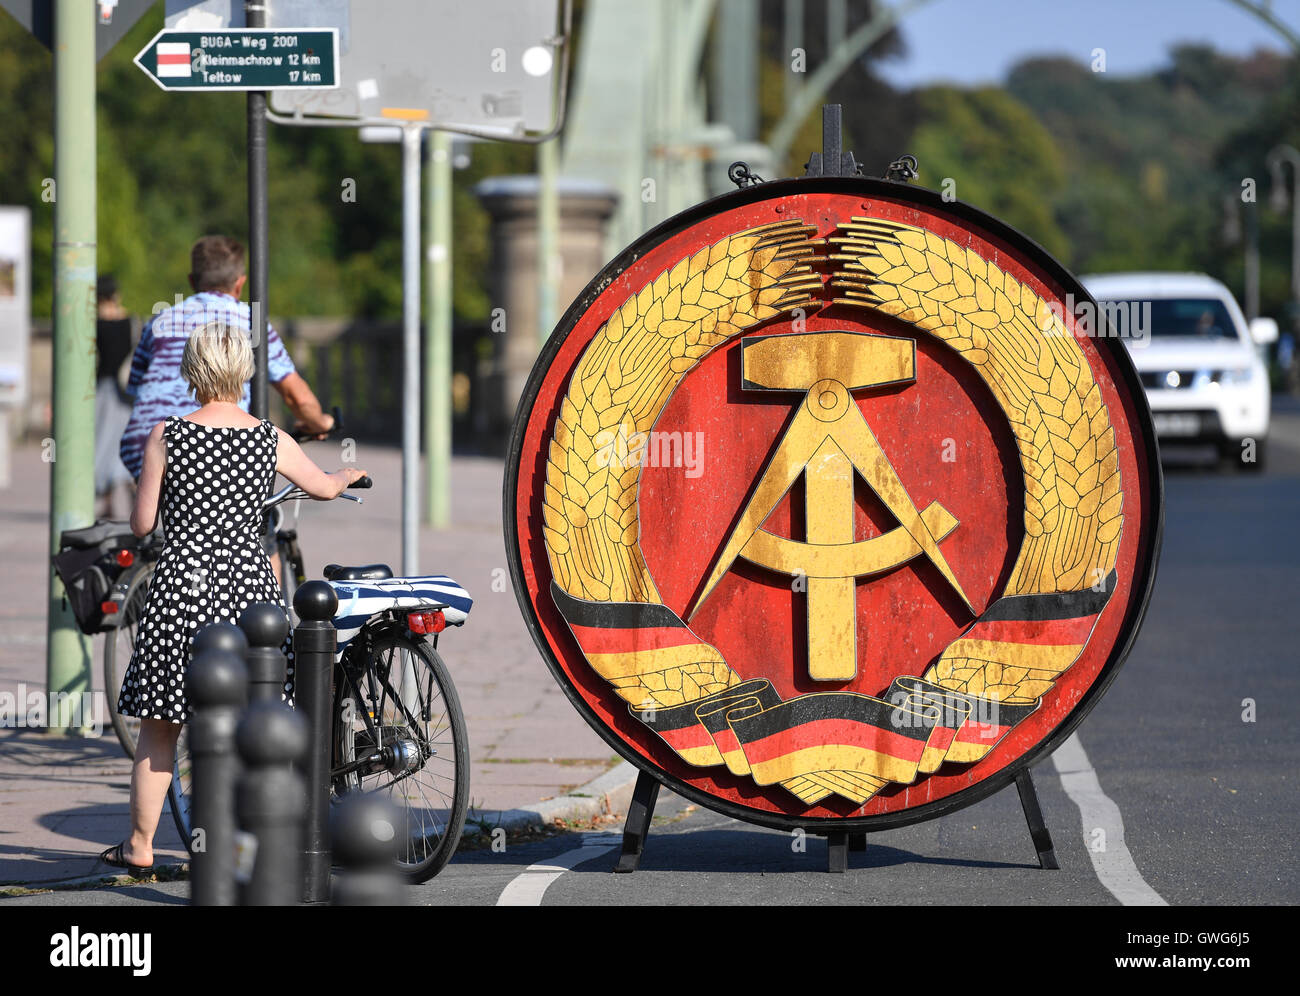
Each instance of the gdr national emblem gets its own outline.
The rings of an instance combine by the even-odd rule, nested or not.
[[[874,829],[931,817],[994,792],[1071,732],[1113,678],[1138,626],[1152,579],[1160,519],[1160,480],[1147,406],[1122,342],[1077,318],[1087,294],[1068,272],[1025,237],[972,208],[899,183],[855,177],[823,177],[758,184],[700,205],[653,230],[606,267],[568,311],[537,364],[516,418],[506,482],[507,545],[518,596],[539,648],[576,708],[620,754],[686,797],[742,819],[779,827]]]

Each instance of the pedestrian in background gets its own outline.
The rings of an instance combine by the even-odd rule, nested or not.
[[[133,356],[127,390],[134,402],[130,419],[121,439],[120,456],[133,478],[140,477],[145,440],[152,429],[169,415],[185,415],[198,407],[179,368],[189,333],[216,321],[251,334],[250,305],[239,300],[246,282],[244,246],[228,236],[213,235],[200,238],[192,247],[189,280],[194,293],[175,306],[159,312],[144,326]],[[296,420],[295,429],[321,437],[333,427],[333,416],[322,412],[320,403],[306,381],[298,374],[276,330],[267,324],[267,375],[269,384],[279,393]],[[246,382],[236,403],[247,412],[250,392]]]
[[[119,442],[131,414],[131,400],[122,389],[121,372],[132,351],[132,321],[121,303],[118,286],[114,276],[105,274],[97,280],[97,318],[96,333],[97,355],[95,409],[94,470],[97,518],[125,519],[129,513],[134,480],[119,456]]]
[[[199,407],[180,369],[189,334],[214,322],[252,334],[250,305],[239,300],[246,282],[244,246],[228,236],[214,235],[201,237],[192,248],[189,281],[195,293],[180,303],[155,315],[144,327],[133,356],[127,392],[134,400],[130,418],[121,437],[120,458],[134,479],[141,475],[146,440],[152,430],[167,417],[186,415]],[[299,374],[274,328],[267,324],[267,378],[296,419],[295,429],[322,438],[334,425],[333,416],[324,413],[312,389]],[[262,543],[278,572],[279,567],[275,536],[268,517]],[[238,407],[247,413],[251,399],[247,380],[234,400]]]

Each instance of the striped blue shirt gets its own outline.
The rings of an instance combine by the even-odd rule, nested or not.
[[[120,443],[120,455],[123,463],[134,478],[138,479],[142,468],[144,445],[152,428],[170,415],[186,415],[200,407],[180,373],[180,365],[188,335],[210,322],[219,321],[251,331],[250,306],[228,295],[215,292],[198,292],[174,307],[159,313],[145,325],[132,360],[130,377],[126,391],[135,401]],[[268,382],[278,383],[294,371],[294,366],[277,333],[268,325],[267,346]],[[240,405],[247,412],[250,401],[249,384],[245,384]]]

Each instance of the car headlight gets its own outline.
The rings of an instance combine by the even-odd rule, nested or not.
[[[1239,386],[1249,384],[1255,377],[1255,371],[1253,367],[1242,367],[1223,370],[1216,373],[1215,381],[1226,386]]]

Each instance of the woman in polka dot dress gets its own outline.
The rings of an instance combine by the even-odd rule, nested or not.
[[[243,388],[255,369],[247,332],[214,322],[194,332],[187,341],[180,369],[201,407],[184,417],[173,416],[155,426],[148,439],[130,527],[141,538],[156,528],[160,501],[165,545],[154,574],[119,699],[118,712],[142,719],[131,780],[131,832],[129,838],[100,855],[105,862],[141,876],[153,868],[153,839],[171,778],[176,744],[182,726],[192,715],[184,687],[194,633],[211,622],[235,621],[251,602],[281,602],[280,588],[261,543],[262,504],[272,490],[277,471],[317,499],[333,499],[366,471],[348,468],[328,474],[317,468],[293,439],[266,420],[258,420],[239,407]],[[292,663],[290,659],[284,698],[292,700]]]

